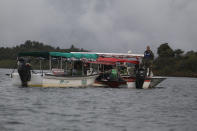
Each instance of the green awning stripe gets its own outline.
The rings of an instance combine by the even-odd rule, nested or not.
[[[79,59],[83,59],[83,58],[87,59],[91,59],[95,60],[99,57],[98,56],[97,54],[87,54],[75,53],[71,53],[55,52],[22,52],[18,54],[19,58],[21,56],[26,56],[41,57],[48,58],[49,56],[56,57],[72,58]]]
[[[49,52],[50,56],[59,57],[71,58],[80,59],[86,58],[87,59],[92,59],[96,60],[98,57],[98,55],[96,54],[88,54],[74,53],[69,53],[55,52]]]

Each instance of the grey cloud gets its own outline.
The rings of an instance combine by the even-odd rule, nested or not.
[[[196,24],[197,22],[197,0],[150,0],[146,1],[138,0],[34,0],[36,1],[28,0],[18,0],[14,2],[10,0],[0,0],[0,19],[1,17],[0,26],[1,27],[0,34],[0,45],[11,44],[7,46],[12,46],[23,42],[28,39],[41,41],[45,43],[64,48],[66,48],[73,44],[80,48],[84,48],[96,51],[115,52],[126,52],[131,49],[133,53],[142,53],[147,44],[151,46],[155,53],[159,45],[164,42],[168,42],[175,49],[180,48],[184,50],[197,50],[196,38],[197,30]]]

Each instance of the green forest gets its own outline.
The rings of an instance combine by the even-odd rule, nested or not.
[[[185,52],[181,49],[177,49],[173,50],[168,43],[163,43],[158,47],[157,52],[157,56],[154,60],[153,68],[153,72],[155,75],[164,76],[180,76],[193,77],[197,77],[197,52],[191,51]],[[24,44],[18,45],[14,47],[0,47],[0,68],[14,68],[16,64],[16,59],[17,55],[19,52],[38,51],[48,51],[69,52],[80,52],[78,51],[84,52],[89,50],[87,50],[82,49],[78,48],[73,45],[68,49],[61,49],[58,47],[53,47],[49,45],[46,45],[40,42],[27,40]]]
[[[191,51],[185,52],[184,54],[184,51],[180,49],[176,49],[174,50],[170,47],[168,43],[164,43],[159,46],[157,50],[158,57],[154,60],[153,69],[153,71],[155,75],[166,76],[176,76],[193,77],[197,77],[197,52]]]
[[[0,68],[15,68],[16,64],[16,59],[19,52],[24,52],[39,51],[43,51],[66,52],[87,52],[87,50],[85,50],[82,48],[77,48],[73,45],[71,45],[69,49],[61,49],[58,47],[53,47],[49,45],[44,44],[40,42],[27,40],[24,44],[21,44],[14,47],[0,47]]]

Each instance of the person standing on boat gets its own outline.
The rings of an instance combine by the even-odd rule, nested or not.
[[[154,55],[150,48],[150,46],[147,46],[145,53],[144,51],[144,56],[143,61],[142,61],[144,66],[145,66],[146,71],[148,71],[148,76],[150,76],[152,69],[153,62],[154,58]]]
[[[31,72],[32,68],[29,62],[23,58],[19,58],[18,63],[18,71],[22,84],[23,87],[27,87],[27,82],[31,80]]]

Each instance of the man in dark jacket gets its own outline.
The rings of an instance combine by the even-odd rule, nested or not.
[[[154,54],[153,53],[150,49],[150,46],[147,46],[147,48],[145,52],[144,51],[143,65],[145,66],[146,70],[149,69],[148,72],[149,77],[150,75],[152,70],[152,66],[154,58]]]
[[[22,84],[23,87],[27,87],[28,85],[27,84],[29,80],[30,82],[31,78],[31,71],[32,69],[30,64],[25,62],[28,62],[23,58],[19,58],[18,63],[18,71]]]

